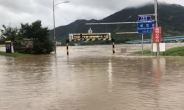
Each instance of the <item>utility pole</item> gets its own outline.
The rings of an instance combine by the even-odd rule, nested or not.
[[[53,19],[54,33],[54,51],[56,55],[56,41],[55,28],[55,6],[56,6],[62,3],[69,3],[69,1],[66,1],[55,4],[54,0],[53,1]]]
[[[56,55],[56,44],[55,31],[55,13],[54,10],[55,12],[54,7],[55,7],[54,4],[55,6],[54,0],[53,1],[53,19],[54,31],[54,51]]]
[[[158,9],[158,4],[157,0],[154,0],[154,5],[155,11],[155,15],[156,27],[158,27],[158,11],[157,13]],[[160,53],[158,52],[160,52],[159,43],[157,43],[157,57],[158,57]]]

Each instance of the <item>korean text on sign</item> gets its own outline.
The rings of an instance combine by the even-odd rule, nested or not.
[[[156,43],[160,43],[161,41],[161,35],[162,31],[161,33],[161,27],[157,27],[153,28],[153,42]]]

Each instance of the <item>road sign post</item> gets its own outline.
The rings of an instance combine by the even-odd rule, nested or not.
[[[159,56],[160,49],[159,48],[159,43],[160,43],[162,39],[161,40],[162,35],[161,37],[162,33],[162,31],[161,27],[156,27],[154,28],[153,29],[153,43],[157,43],[157,56]]]
[[[143,41],[144,37],[142,33],[142,56],[143,54],[143,50],[144,52],[143,46],[144,41],[143,43]]]
[[[139,22],[151,21],[152,19],[152,17],[151,16],[147,16],[143,15],[144,16],[139,16],[138,19]]]
[[[162,32],[161,27],[154,27],[153,30],[153,43],[160,43],[161,41],[161,34]]]
[[[142,34],[142,55],[143,53],[143,34],[149,34],[153,33],[153,27],[157,26],[156,25],[156,23],[152,21],[152,20],[151,16],[139,16],[138,19],[137,28],[137,32],[140,34]]]
[[[137,27],[139,35],[140,34],[149,34],[153,32],[153,27],[157,26],[156,25],[156,23],[154,22],[148,21],[144,21],[146,22],[138,22]]]
[[[156,25],[156,23],[152,21],[152,20],[151,16],[140,16],[138,17],[137,30],[139,34],[149,34],[153,32],[153,27],[157,26]]]

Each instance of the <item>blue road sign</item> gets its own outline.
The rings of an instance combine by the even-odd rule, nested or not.
[[[151,16],[139,16],[138,18],[138,22],[142,22],[151,21],[152,20]]]
[[[156,25],[156,23],[154,22],[138,22],[137,27],[138,33],[141,34],[146,34],[154,32],[153,31],[153,27],[157,26]]]

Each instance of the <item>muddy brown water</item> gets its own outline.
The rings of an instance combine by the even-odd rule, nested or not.
[[[0,110],[184,110],[184,57],[160,57],[158,60],[156,57],[126,56],[119,53],[112,55],[111,46],[77,46],[75,47],[70,47],[70,55],[66,56],[65,47],[57,47],[57,54],[30,56],[32,57],[16,58],[0,56]]]

